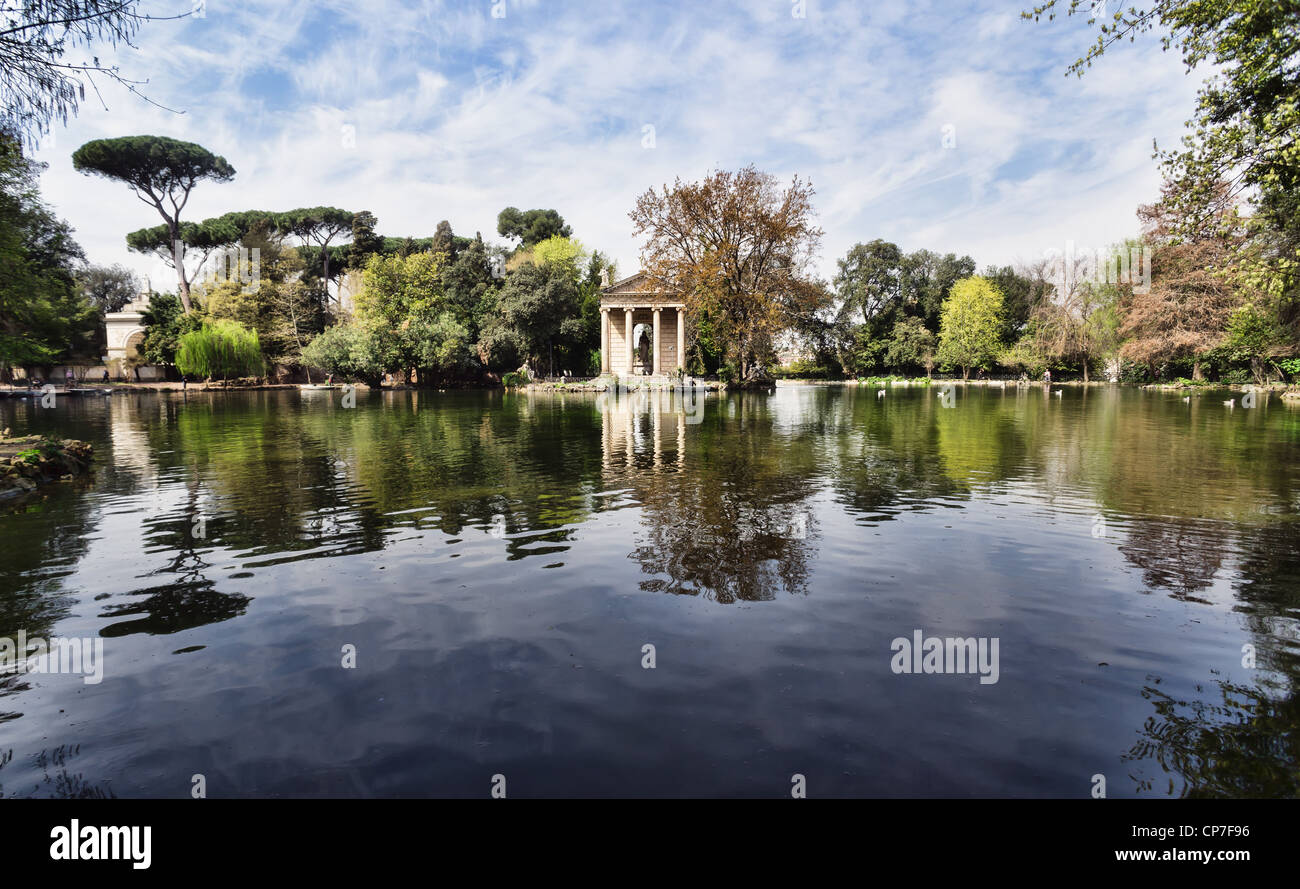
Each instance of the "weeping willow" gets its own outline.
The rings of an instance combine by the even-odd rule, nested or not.
[[[258,334],[231,320],[216,320],[203,323],[202,328],[180,336],[176,357],[176,366],[184,375],[208,378],[218,377],[224,380],[234,377],[249,376],[261,376],[264,368]]]

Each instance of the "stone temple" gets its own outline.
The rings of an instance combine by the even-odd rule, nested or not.
[[[600,299],[601,373],[621,376],[670,377],[682,366],[686,340],[685,307],[679,296],[653,290],[646,273],[639,272],[631,276],[609,284],[602,289]]]

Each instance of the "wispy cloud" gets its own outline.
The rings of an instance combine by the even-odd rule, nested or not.
[[[128,74],[149,77],[148,95],[187,114],[175,115],[110,90],[108,112],[92,104],[44,150],[46,196],[73,225],[94,261],[150,264],[125,252],[124,233],[157,221],[119,185],[78,176],[71,168],[69,153],[86,139],[149,132],[194,140],[227,157],[240,172],[233,184],[201,186],[189,208],[193,218],[249,207],[281,208],[324,203],[376,212],[385,233],[428,235],[443,217],[459,232],[495,235],[495,214],[506,205],[559,208],[585,243],[612,252],[627,270],[638,260],[627,212],[644,188],[752,162],[784,178],[796,173],[814,181],[825,235],[824,269],[855,242],[886,237],[904,247],[969,252],[982,264],[1036,256],[1067,239],[1098,245],[1133,233],[1135,207],[1155,197],[1159,175],[1150,156],[1151,140],[1176,141],[1199,81],[1150,41],[1120,48],[1081,80],[1062,76],[1089,38],[1077,22],[1026,23],[1015,3],[974,10],[962,3],[872,3],[767,0],[746,4],[444,2],[209,0],[205,18],[146,26],[138,45],[115,56]]]

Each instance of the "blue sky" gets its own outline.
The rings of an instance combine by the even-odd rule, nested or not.
[[[1151,39],[1119,47],[1081,80],[1063,73],[1091,37],[1079,19],[1034,23],[1018,19],[1028,2],[843,2],[763,0],[748,3],[326,0],[206,0],[200,18],[148,24],[133,47],[109,54],[155,101],[185,113],[163,111],[111,86],[104,89],[107,111],[91,96],[68,127],[58,127],[37,155],[50,164],[42,182],[46,197],[73,225],[93,262],[125,262],[170,288],[155,262],[126,251],[124,233],[161,221],[121,185],[75,174],[68,155],[88,139],[151,132],[195,141],[226,157],[239,171],[233,183],[200,185],[186,213],[192,220],[237,209],[332,205],[375,212],[384,234],[426,236],[446,217],[457,233],[495,238],[495,215],[505,206],[557,208],[586,246],[614,254],[624,274],[636,269],[638,248],[627,213],[645,188],[752,163],[784,180],[795,174],[812,180],[824,235],[822,273],[854,243],[883,237],[905,248],[970,253],[981,265],[1039,258],[1049,249],[1102,246],[1136,232],[1135,207],[1156,197],[1159,181],[1151,140],[1170,146],[1182,135],[1200,79]],[[188,8],[188,1],[148,3],[158,12]]]

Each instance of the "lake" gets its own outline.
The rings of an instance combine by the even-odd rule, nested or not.
[[[0,674],[0,796],[188,797],[199,782],[208,796],[485,796],[502,783],[510,796],[731,796],[890,797],[1089,796],[1103,779],[1107,796],[1293,796],[1300,792],[1300,409],[1274,397],[1228,410],[1225,392],[1179,393],[1112,388],[934,389],[781,385],[775,393],[605,395],[539,392],[360,392],[349,409],[338,392],[146,393],[59,399],[55,407],[0,400],[0,428],[86,439],[97,449],[94,475],[49,487],[25,503],[0,505],[0,636],[102,640],[101,682],[69,672]]]

